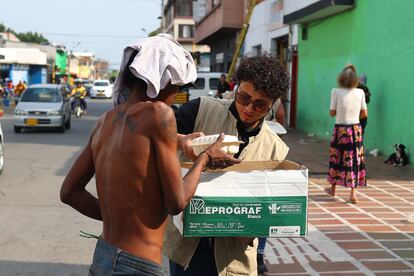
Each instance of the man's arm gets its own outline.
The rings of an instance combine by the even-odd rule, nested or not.
[[[224,139],[224,135],[220,135],[219,139],[204,152],[198,156],[189,172],[181,179],[181,167],[176,153],[177,147],[177,129],[174,115],[172,111],[168,106],[161,102],[154,103],[156,121],[152,130],[151,142],[155,145],[156,152],[157,168],[159,176],[163,189],[163,193],[164,205],[169,214],[175,215],[182,211],[187,205],[193,196],[197,187],[201,173],[207,166],[209,162],[210,156],[219,161],[212,165],[216,168],[224,168],[240,162],[239,160],[235,159],[221,151],[222,143]]]
[[[154,105],[154,116],[155,120],[154,127],[151,132],[152,133],[151,140],[155,146],[157,167],[159,177],[162,185],[164,205],[169,214],[176,215],[184,209],[194,194],[198,183],[200,175],[207,165],[209,159],[207,154],[201,154],[196,160],[193,166],[183,179],[181,176],[181,167],[176,153],[177,149],[177,128],[174,114],[168,106],[161,102],[156,102]]]
[[[69,205],[81,213],[91,218],[98,220],[102,220],[98,199],[85,189],[85,188],[95,173],[91,147],[91,143],[94,131],[93,131],[88,143],[79,156],[67,175],[62,185],[60,192],[60,198],[62,202]]]

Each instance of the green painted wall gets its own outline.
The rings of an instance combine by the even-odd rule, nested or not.
[[[336,86],[336,79],[341,70],[350,62],[356,66],[358,75],[363,73],[367,75],[367,85],[372,93],[371,100],[368,106],[368,121],[364,144],[368,150],[377,148],[386,155],[390,154],[393,150],[392,146],[396,143],[402,143],[406,145],[410,154],[414,159],[414,82],[414,21],[413,17],[414,1],[410,0],[387,1],[369,0],[357,0],[355,8],[347,12],[316,22],[311,23],[308,28],[308,40],[302,40],[299,33],[298,112],[297,127],[301,130],[330,140],[335,120],[329,116],[330,94],[331,89]]]
[[[60,73],[65,74],[66,72],[67,63],[68,57],[66,52],[64,51],[56,51],[56,65],[58,66]]]

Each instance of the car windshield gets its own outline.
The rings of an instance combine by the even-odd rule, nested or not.
[[[59,90],[55,88],[50,88],[41,87],[37,88],[28,88],[23,94],[20,100],[22,102],[60,102],[62,101],[62,97],[59,92]]]
[[[96,82],[92,85],[97,86],[109,86],[109,83],[108,82],[104,82],[100,81],[102,82]]]

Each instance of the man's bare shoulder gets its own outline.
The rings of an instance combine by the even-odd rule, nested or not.
[[[153,103],[151,107],[149,119],[151,120],[152,127],[155,138],[161,138],[159,139],[167,138],[171,142],[176,142],[177,136],[177,129],[174,112],[173,112],[172,108],[163,102],[158,101]]]

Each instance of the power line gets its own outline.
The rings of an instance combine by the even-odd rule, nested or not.
[[[93,37],[112,38],[142,38],[146,36],[142,36],[136,35],[135,36],[129,35],[106,35],[88,34],[83,34],[65,33],[41,33],[45,35],[60,36],[67,36],[86,37]]]

